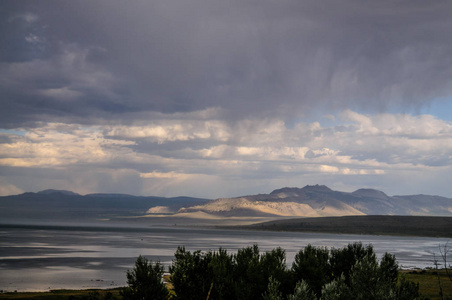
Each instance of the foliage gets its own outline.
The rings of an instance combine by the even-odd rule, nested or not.
[[[149,261],[144,257],[140,255],[136,260],[134,269],[131,271],[127,271],[127,281],[128,287],[123,290],[121,294],[125,300],[152,299],[160,300],[158,299],[166,300],[169,293],[162,280],[164,269],[160,262],[153,263],[152,261]]]
[[[224,248],[217,251],[188,251],[183,247],[178,247],[170,267],[171,279],[174,290],[174,299],[190,300],[208,299],[285,300],[343,300],[347,299],[392,300],[419,299],[419,286],[406,280],[399,281],[399,270],[395,256],[387,253],[378,261],[372,246],[364,246],[360,243],[352,243],[341,249],[328,249],[308,245],[296,254],[291,270],[287,268],[285,249],[279,248],[261,253],[257,245],[240,249],[234,254],[229,254]],[[160,278],[164,270],[159,263],[154,266],[140,256],[133,272],[128,272],[129,291],[143,291],[139,299],[155,299],[148,298],[150,286],[157,288],[157,279],[144,284],[139,283],[140,278],[147,281],[149,277]],[[165,289],[161,296],[168,298],[168,291]],[[153,270],[152,276],[149,269]]]
[[[350,287],[346,284],[344,275],[339,276],[341,277],[335,279],[329,283],[325,284],[322,289],[322,293],[321,300],[346,300],[353,299]]]
[[[293,294],[288,296],[288,300],[316,300],[317,298],[310,288],[306,281],[302,280],[297,283]]]
[[[309,244],[308,246],[298,252],[295,257],[292,266],[292,271],[295,281],[299,281],[304,280],[308,285],[319,297],[321,293],[322,287],[331,280],[331,267],[329,261],[329,251],[325,248],[316,248]]]
[[[415,283],[411,281],[408,281],[404,278],[402,278],[400,284],[399,288],[397,290],[397,296],[396,298],[400,300],[408,300],[415,299],[412,297],[418,298],[420,297],[419,290],[419,283]]]
[[[285,251],[279,248],[260,254],[258,246],[254,246],[241,249],[234,255],[229,255],[226,250],[220,249],[217,251],[209,251],[205,253],[198,251],[192,252],[186,251],[184,247],[179,247],[175,253],[175,257],[170,268],[171,279],[177,299],[205,299],[210,289],[210,299],[262,299],[261,296],[267,289],[269,282],[269,278],[273,277],[275,281],[282,282],[287,282],[290,275],[287,269],[285,259]],[[289,284],[287,283],[281,286],[282,291]]]
[[[391,285],[392,282],[380,275],[384,272],[380,272],[378,264],[375,255],[366,255],[362,260],[358,261],[352,270],[350,278],[351,278],[351,282],[350,286],[354,300],[375,300],[394,299],[394,292]]]
[[[234,290],[236,299],[258,299],[265,287],[264,283],[266,279],[260,269],[260,255],[258,245],[252,245],[254,246],[240,249],[237,252],[233,257],[234,265],[233,273],[234,283]]]
[[[345,247],[341,249],[332,249],[330,255],[330,264],[332,273],[334,278],[339,278],[344,274],[345,282],[350,286],[350,274],[353,268],[357,262],[362,260],[365,256],[375,255],[372,245],[368,245],[364,247],[361,242],[354,242],[356,243],[349,244]]]
[[[212,290],[210,295],[211,299],[234,299],[234,294],[233,265],[233,261],[232,256],[228,254],[226,250],[220,248],[218,252],[208,252],[209,257],[208,274],[210,274],[213,283]]]
[[[184,248],[186,247],[178,247],[175,254],[175,257],[170,268],[171,278],[171,282],[173,285],[176,295],[176,299],[188,300],[205,299],[212,283],[212,277],[209,273],[209,263],[211,259],[211,255],[205,255],[199,250],[192,253]]]
[[[285,295],[293,290],[293,286],[290,286],[290,272],[287,268],[286,263],[286,257],[285,250],[279,247],[278,247],[261,255],[259,266],[260,271],[264,277],[262,283],[264,289],[269,283],[269,279],[272,278],[278,282],[279,282],[281,292]]]
[[[392,284],[395,285],[398,279],[398,271],[399,269],[395,256],[389,253],[385,253],[382,258],[380,262],[380,269],[379,267],[380,276],[384,279],[388,281]]]
[[[273,278],[273,276],[272,275],[269,279],[268,287],[266,292],[262,295],[263,300],[283,300],[282,294],[279,287],[280,287],[280,285],[279,281]]]

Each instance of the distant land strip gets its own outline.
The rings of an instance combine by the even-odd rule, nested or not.
[[[266,230],[277,231],[314,232],[348,234],[390,235],[401,236],[443,237],[452,238],[452,217],[422,216],[398,216],[376,215],[368,215],[364,216],[321,217],[309,218],[302,218],[279,220],[242,226],[234,226],[238,229]]]

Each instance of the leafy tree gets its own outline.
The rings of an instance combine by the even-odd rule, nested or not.
[[[377,260],[375,255],[366,255],[363,259],[358,261],[352,270],[351,279],[351,289],[355,300],[379,300],[394,299],[394,292],[392,288],[392,282],[382,277]]]
[[[140,255],[135,263],[134,269],[127,271],[127,281],[128,287],[121,291],[121,294],[125,300],[152,299],[160,299],[164,300],[168,299],[168,295],[169,293],[166,287],[162,281],[164,270],[163,266],[158,261],[154,263],[148,260],[144,257]]]
[[[280,288],[284,296],[293,291],[293,286],[290,281],[290,273],[287,268],[286,261],[286,257],[285,250],[279,247],[278,247],[261,255],[260,264],[260,268],[264,279],[261,284],[262,285],[264,292],[268,284],[271,277],[280,283]]]
[[[285,252],[281,247],[261,254],[257,245],[237,250],[237,254],[229,255],[225,249],[205,252],[197,251],[191,252],[180,246],[177,250],[170,271],[172,275],[171,280],[176,294],[174,298],[188,300],[206,299],[207,295],[212,299],[221,299],[277,300],[281,299],[296,300],[300,299],[311,300],[317,299],[328,300],[364,299],[369,300],[396,300],[419,299],[419,286],[402,280],[398,285],[398,265],[394,256],[386,253],[378,262],[372,246],[364,246],[360,243],[354,243],[340,249],[317,248],[309,245],[297,253],[291,270],[287,269]]]
[[[346,284],[344,275],[341,275],[341,277],[335,279],[329,283],[325,284],[322,289],[322,294],[320,299],[323,300],[346,300],[355,299],[352,297],[352,293],[349,286]]]
[[[192,300],[205,299],[210,289],[212,282],[213,282],[211,274],[209,274],[209,263],[212,257],[211,255],[205,255],[199,250],[192,253],[185,250],[185,247],[178,247],[175,254],[175,258],[170,266],[171,280],[176,295],[175,299]]]
[[[262,295],[263,300],[283,300],[283,297],[281,292],[279,288],[280,284],[279,281],[278,281],[271,276],[269,279],[268,287],[266,292]]]
[[[218,252],[210,252],[207,254],[209,257],[208,273],[211,274],[212,285],[213,283],[212,290],[210,296],[211,299],[231,299],[235,298],[234,287],[234,283],[233,272],[234,266],[232,256],[228,254],[226,250],[220,248]]]
[[[257,245],[237,250],[237,254],[233,255],[234,267],[233,275],[234,281],[236,299],[258,299],[262,293],[262,282],[266,281],[260,267],[260,253]]]
[[[320,296],[322,288],[325,284],[331,281],[331,267],[329,261],[329,253],[328,249],[314,247],[310,244],[303,249],[299,251],[295,256],[292,266],[292,272],[296,281],[304,280],[315,293]]]
[[[317,298],[314,293],[310,288],[306,281],[302,280],[297,283],[295,287],[294,294],[288,296],[288,300],[316,300]]]
[[[353,299],[384,300],[412,300],[419,299],[419,286],[412,282],[408,282],[402,279],[399,285],[397,285],[398,277],[398,266],[394,256],[385,252],[382,258],[379,265],[376,259],[375,255],[365,257],[356,264],[352,270],[351,277],[351,288]]]
[[[380,266],[379,271],[381,276],[383,280],[388,281],[394,288],[396,285],[398,280],[399,268],[398,264],[394,255],[389,253],[385,253],[380,261]]]
[[[361,242],[354,242],[356,243],[349,244],[345,247],[341,249],[332,249],[330,255],[331,255],[330,260],[331,270],[334,278],[340,278],[343,273],[345,280],[346,285],[350,285],[350,274],[352,269],[358,261],[361,261],[364,257],[369,256],[375,255],[372,245],[367,245],[365,248]]]
[[[333,249],[331,256],[331,264],[333,268],[333,274],[339,274],[341,270],[339,266],[342,266],[342,275],[334,278],[332,282],[325,285],[322,290],[321,300],[363,299],[370,300],[398,300],[419,299],[419,286],[411,282],[407,282],[403,280],[397,286],[398,278],[398,265],[394,255],[387,253],[384,254],[379,263],[371,246],[363,247],[361,243],[354,243],[347,246],[342,249]],[[355,260],[355,264],[350,268],[350,264]],[[346,261],[339,262],[340,257]]]
[[[399,300],[405,300],[422,299],[420,298],[419,287],[419,283],[415,283],[411,281],[407,281],[405,280],[407,279],[403,278],[400,280],[400,284],[397,290],[396,295],[396,299]]]

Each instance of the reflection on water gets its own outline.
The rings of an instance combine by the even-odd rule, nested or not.
[[[424,267],[432,267],[432,252],[438,253],[438,245],[447,242],[443,239],[433,238],[399,237],[282,232],[221,230],[212,229],[168,228],[132,228],[25,226],[0,226],[0,289],[11,291],[29,291],[68,288],[106,288],[126,285],[126,270],[131,269],[137,256],[141,254],[152,260],[159,260],[167,266],[171,264],[177,246],[184,246],[189,250],[215,250],[221,247],[232,252],[257,243],[263,252],[280,246],[286,250],[288,266],[290,266],[296,253],[307,244],[332,248],[339,248],[356,241],[373,245],[379,258],[386,251],[394,254],[403,268]]]

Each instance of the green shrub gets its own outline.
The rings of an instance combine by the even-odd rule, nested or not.
[[[166,287],[162,281],[164,270],[163,266],[158,262],[154,263],[148,260],[144,257],[140,255],[136,261],[134,269],[127,271],[127,281],[128,287],[121,291],[121,294],[125,300],[151,299],[160,300],[167,300],[169,293]]]

